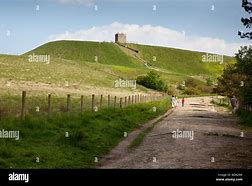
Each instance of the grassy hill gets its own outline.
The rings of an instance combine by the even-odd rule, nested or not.
[[[162,69],[165,69],[172,72],[177,73],[185,74],[193,76],[203,75],[207,75],[211,76],[216,77],[220,75],[223,69],[226,64],[234,62],[234,58],[226,56],[224,56],[223,63],[225,64],[220,64],[212,62],[210,63],[206,63],[202,62],[202,56],[207,53],[179,49],[163,47],[156,46],[152,46],[133,44],[129,44],[128,46],[139,51],[139,56],[148,62],[152,66],[158,67]],[[156,61],[152,60],[156,58]]]
[[[98,63],[112,65],[132,67],[138,68],[144,66],[138,59],[126,52],[126,50],[121,50],[115,43],[101,42],[77,41],[55,41],[43,45],[23,55],[25,55],[34,53],[39,54],[45,54],[50,55],[53,57],[71,60],[76,61],[95,62],[95,56],[98,56]],[[207,54],[205,53],[185,50],[163,47],[143,45],[133,44],[128,44],[129,47],[139,50],[139,54],[135,54],[139,57],[148,62],[149,65],[160,68],[160,69],[164,69],[171,73],[177,73],[184,74],[192,76],[204,75],[208,75],[216,77],[222,72],[224,66],[228,63],[233,62],[234,58],[226,56],[224,56],[224,65],[216,63],[206,63],[202,62],[202,55]],[[152,60],[155,56],[156,61]]]
[[[120,78],[129,79],[135,78],[139,74],[143,74],[147,72],[143,69],[139,68],[132,68],[124,66],[108,65],[97,63],[92,63],[84,62],[55,58],[51,60],[50,64],[40,63],[30,63],[25,56],[12,56],[0,55],[0,94],[9,93],[13,94],[14,93],[20,94],[21,90],[26,90],[35,95],[48,94],[49,92],[60,96],[64,96],[69,93],[73,95],[90,95],[94,93],[97,94],[105,94],[109,93],[119,95],[117,94],[127,95],[131,93],[129,92],[146,91],[146,89],[140,86],[136,91],[129,88],[121,89],[114,89],[114,82]],[[7,86],[9,81],[10,87]]]
[[[114,89],[114,81],[120,79],[136,79],[138,75],[143,75],[154,69],[168,85],[178,85],[189,77],[192,77],[205,84],[206,78],[216,79],[221,73],[225,65],[234,61],[234,58],[224,56],[224,64],[212,63],[202,63],[202,57],[205,53],[170,48],[144,45],[128,44],[129,47],[137,49],[139,53],[130,52],[127,48],[117,46],[117,44],[105,42],[73,41],[56,41],[47,43],[20,56],[0,55],[0,89],[2,93],[8,91],[17,91],[27,89],[36,92],[44,94],[48,92],[58,94],[62,93],[62,95],[69,93],[78,95],[87,92],[87,94],[108,92],[128,94],[133,91],[150,91],[138,85],[138,90],[126,89]],[[32,63],[27,61],[30,54],[43,55],[50,55],[51,60],[50,64],[40,63]],[[11,80],[11,87],[7,87],[6,83]],[[143,64],[146,62],[148,63],[148,68]],[[95,61],[95,56],[98,56],[98,61]],[[152,60],[155,55],[156,61]]]
[[[28,55],[33,53],[40,54],[51,55],[52,57],[77,61],[96,62],[95,57],[96,55],[98,60],[97,62],[103,64],[116,65],[123,66],[136,67],[138,63],[137,63],[135,59],[131,58],[128,56],[123,52],[113,43],[104,42],[76,41],[57,41],[53,42],[47,43],[23,55]]]

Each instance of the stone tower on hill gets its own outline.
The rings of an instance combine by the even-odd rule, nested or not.
[[[116,33],[115,36],[115,42],[118,43],[126,43],[126,34],[122,33]]]

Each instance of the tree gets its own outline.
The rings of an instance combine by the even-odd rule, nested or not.
[[[242,6],[247,13],[250,14],[252,13],[252,3],[247,0],[242,0]],[[241,18],[241,21],[245,27],[245,28],[250,29],[252,26],[252,17],[248,17],[250,18]],[[244,32],[239,31],[238,34],[241,38],[245,38],[252,39],[252,31],[243,33]]]
[[[248,76],[252,76],[252,46],[243,46],[243,48],[242,46],[236,55],[236,59],[237,63],[236,65],[238,69],[239,72],[243,74]]]
[[[241,98],[241,102],[245,105],[252,105],[252,46],[243,46],[236,55],[236,61],[237,59],[236,67],[238,72],[243,75],[242,84],[244,84],[240,87],[240,91],[239,93]]]
[[[236,95],[239,99],[239,103],[240,107],[248,105],[252,106],[252,46],[242,46],[236,55],[236,64],[230,65],[226,67],[222,75],[218,80],[217,93],[231,97],[232,95]],[[242,0],[242,6],[247,13],[251,14],[252,12],[252,3],[247,0]],[[241,21],[245,27],[250,29],[252,26],[252,17],[248,18],[242,18]],[[252,32],[248,32],[246,33],[239,32],[238,35],[239,34],[241,38],[245,38],[252,39]]]
[[[222,76],[218,78],[218,84],[216,88],[215,87],[214,92],[221,94],[221,95],[231,97],[235,95],[237,97],[239,97],[239,92],[242,80],[244,79],[243,75],[240,74],[237,69],[235,65],[231,64],[230,64],[228,65],[227,65],[223,72]]]

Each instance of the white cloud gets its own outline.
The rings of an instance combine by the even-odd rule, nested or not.
[[[185,31],[178,31],[163,27],[160,26],[144,25],[141,26],[136,24],[126,24],[115,22],[109,25],[93,27],[91,28],[70,33],[71,32],[66,32],[61,34],[55,35],[51,35],[50,38],[51,41],[58,40],[76,40],[99,41],[114,41],[114,34],[118,32],[122,32],[127,34],[127,38],[129,42],[151,45],[162,46],[192,50],[206,52],[229,55],[233,56],[243,43],[229,43],[222,39],[206,37],[194,36],[189,36],[185,34]]]

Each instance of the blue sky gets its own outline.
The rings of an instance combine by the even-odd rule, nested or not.
[[[108,41],[113,40],[114,32],[126,32],[129,41],[140,43],[157,45],[203,51],[227,54],[231,56],[240,45],[248,44],[252,42],[245,39],[240,39],[237,34],[238,30],[244,30],[240,20],[242,16],[248,16],[241,7],[241,0],[145,0],[61,0],[0,0],[0,54],[21,54],[51,40],[69,39],[103,41]]]

